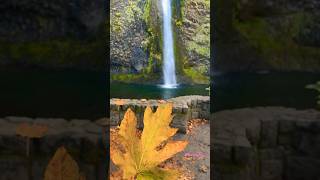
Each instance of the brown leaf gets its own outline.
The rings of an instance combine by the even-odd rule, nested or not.
[[[35,124],[31,125],[27,123],[21,123],[16,129],[16,134],[17,134],[24,137],[35,138],[39,138],[43,137],[48,130],[48,127],[45,125]]]
[[[53,157],[50,161],[46,169],[45,174],[44,180],[79,180],[81,177],[79,172],[79,168],[77,164],[73,159],[68,153],[64,147],[59,147]]]

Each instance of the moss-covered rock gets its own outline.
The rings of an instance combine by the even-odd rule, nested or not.
[[[111,23],[111,30],[113,34],[111,38],[111,64],[112,80],[127,81],[134,81],[151,77],[158,77],[158,79],[151,81],[159,81],[162,73],[162,16],[161,12],[160,1],[152,0],[130,0],[126,2],[115,1],[111,3],[112,10],[111,15],[114,19]],[[205,0],[198,0],[196,9],[194,9],[192,2],[188,1],[172,1],[173,12],[174,42],[174,49],[176,64],[176,72],[180,81],[194,82],[199,83],[208,82],[209,56],[210,58],[209,45],[209,31],[210,27],[209,22],[209,1]],[[199,19],[200,17],[205,20],[200,20],[195,23],[196,27],[188,27],[188,24],[183,20],[188,18]],[[195,32],[192,34],[186,34],[189,29]],[[132,53],[138,50],[139,54]],[[189,11],[193,13],[189,16]],[[139,33],[135,33],[138,29]],[[135,67],[139,64],[139,68]]]
[[[320,32],[318,27],[320,25],[318,19],[319,15],[316,10],[320,8],[312,4],[311,0],[303,3],[297,3],[293,1],[287,1],[283,4],[272,0],[267,2],[249,0],[249,1],[232,0],[222,1],[218,0],[216,5],[220,7],[215,13],[216,17],[216,23],[215,36],[217,36],[215,43],[216,50],[215,63],[215,71],[255,71],[264,70],[287,71],[320,71],[320,51],[317,41],[317,36]]]
[[[208,83],[209,81],[210,53],[210,1],[206,0],[198,0],[194,1],[188,0],[184,0],[180,2],[179,0],[180,4],[176,4],[176,9],[180,9],[180,13],[175,14],[176,23],[175,23],[177,31],[176,46],[177,55],[179,55],[175,57],[180,64],[180,70],[182,74],[189,78],[194,82],[203,83]]]
[[[87,1],[70,0],[68,3],[62,0],[53,1],[47,0],[40,1],[24,0],[15,1],[5,0],[1,3],[0,12],[1,19],[0,22],[0,65],[5,66],[10,65],[37,66],[51,68],[64,68],[68,67],[86,69],[101,69],[105,68],[105,39],[106,35],[105,26],[107,18],[104,13],[104,2],[99,0]]]
[[[0,59],[2,65],[29,66],[33,66],[51,68],[65,68],[88,69],[98,69],[102,70],[105,66],[105,61],[104,50],[102,42],[93,40],[94,41],[85,41],[73,40],[68,40],[36,41],[28,42],[0,42]]]

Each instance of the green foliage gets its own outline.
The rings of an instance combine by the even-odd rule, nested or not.
[[[188,77],[194,82],[196,82],[200,84],[208,84],[209,82],[209,77],[202,74],[201,72],[197,71],[190,67],[191,68],[184,68],[183,70],[184,74]]]
[[[160,63],[153,63],[156,61],[161,62],[161,54],[162,44],[161,25],[160,27],[161,22],[159,22],[158,17],[157,18],[158,14],[157,2],[152,0],[146,0],[144,8],[143,18],[147,26],[148,37],[147,38],[144,42],[144,44],[145,50],[149,52],[149,60],[148,65],[144,72],[149,74],[153,73],[154,64],[162,64]]]
[[[64,41],[58,40],[47,41],[33,42],[20,42],[14,43],[4,42],[0,42],[0,53],[2,57],[1,59],[9,59],[9,64],[32,64],[42,66],[56,66],[60,67],[79,66],[101,67],[102,63],[101,59],[105,58],[103,53],[104,51],[103,47],[98,40],[88,41],[82,41],[69,39]]]
[[[148,23],[150,21],[149,17],[150,19],[151,5],[151,0],[146,0],[145,6],[144,9],[143,17],[145,22]]]
[[[210,47],[201,45],[200,44],[195,42],[196,41],[189,41],[187,45],[187,50],[192,51],[194,51],[199,54],[205,57],[209,58],[210,56]]]
[[[307,89],[311,89],[316,90],[319,94],[317,97],[317,103],[319,106],[320,108],[320,81],[316,82],[318,83],[307,85],[306,87]]]
[[[111,80],[125,82],[130,82],[135,81],[141,78],[143,78],[144,75],[142,74],[112,74],[111,76]]]
[[[137,5],[142,1],[140,0],[128,0],[126,5],[123,10],[122,8],[116,9],[112,9],[111,11],[111,15],[110,22],[111,26],[110,27],[111,33],[117,33],[121,34],[122,33],[135,21],[143,17],[143,10]],[[112,0],[111,4],[116,3],[116,0]],[[114,7],[112,4],[111,7]]]
[[[180,20],[175,20],[175,24],[177,27],[181,27],[182,25],[182,21]]]

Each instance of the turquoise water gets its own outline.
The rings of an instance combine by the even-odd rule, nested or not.
[[[68,71],[30,70],[0,70],[0,117],[11,116],[46,117],[76,118],[93,119],[104,117],[106,112],[108,89],[106,82],[106,76],[104,72],[79,71],[72,70]],[[242,73],[236,73],[214,76],[214,85],[211,105],[214,111],[218,111],[226,109],[260,106],[280,106],[293,107],[299,109],[315,108],[317,92],[305,88],[306,84],[314,83],[320,79],[320,74],[308,73],[274,73],[264,74]],[[180,85],[174,89],[166,89],[162,88],[158,85],[133,84],[118,83],[114,82],[110,84],[110,96],[117,98],[126,98],[165,99],[178,96],[189,95],[208,95],[207,85]]]
[[[190,95],[208,95],[208,90],[204,90],[209,86],[207,85],[179,85],[175,88],[171,88],[169,89],[160,87],[162,86],[160,85],[138,84],[129,84],[125,83],[113,82],[110,86],[110,97],[113,98],[125,98],[146,99],[166,99],[175,97],[179,96]]]

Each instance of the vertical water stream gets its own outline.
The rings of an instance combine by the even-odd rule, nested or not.
[[[162,5],[163,23],[163,69],[164,83],[163,87],[169,88],[173,88],[177,86],[176,76],[175,69],[175,62],[174,53],[172,24],[171,23],[172,17],[171,4],[171,0],[161,0]]]

